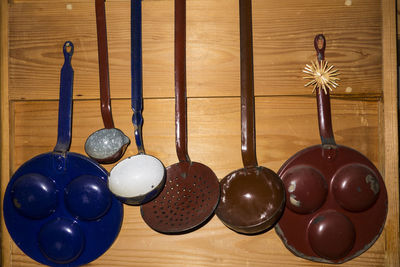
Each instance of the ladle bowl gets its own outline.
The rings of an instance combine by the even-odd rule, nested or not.
[[[240,233],[251,234],[258,233],[270,228],[274,225],[281,215],[284,207],[282,203],[284,189],[282,183],[276,182],[279,177],[271,170],[261,166],[250,168],[243,168],[235,171],[229,174],[220,181],[221,191],[221,195],[220,202],[216,211],[217,215],[224,224],[233,230]]]
[[[122,157],[130,143],[130,139],[120,130],[116,128],[103,128],[91,134],[87,139],[85,143],[85,151],[90,157],[98,162],[103,164],[112,163],[118,161]]]
[[[152,156],[144,154],[138,154],[123,160],[116,165],[110,172],[108,185],[111,192],[119,198],[124,203],[132,205],[139,205],[147,202],[154,198],[163,189],[165,181],[165,168],[161,161]]]

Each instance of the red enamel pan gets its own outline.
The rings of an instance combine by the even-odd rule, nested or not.
[[[306,68],[306,73],[313,75],[314,82],[309,83],[315,85],[317,102],[319,128],[322,144],[309,147],[298,152],[285,162],[278,172],[285,186],[287,202],[283,216],[274,228],[287,248],[295,255],[312,261],[328,263],[343,263],[358,256],[370,248],[378,238],[384,226],[387,214],[388,200],[386,188],[381,175],[371,161],[359,152],[350,148],[335,143],[332,127],[329,89],[336,86],[333,68],[328,66],[324,59],[326,43],[325,37],[321,34],[315,37],[314,43],[318,59],[313,65]]]

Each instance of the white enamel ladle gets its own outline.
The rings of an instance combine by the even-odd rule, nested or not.
[[[122,202],[132,205],[140,205],[149,201],[158,195],[160,191],[164,188],[166,171],[162,162],[153,156],[145,154],[143,143],[142,132],[143,119],[142,114],[143,107],[142,86],[142,45],[141,22],[141,0],[131,0],[131,69],[132,109],[134,113],[132,118],[135,134],[135,139],[138,150],[138,154],[130,157],[120,162],[111,170],[108,184],[110,191],[118,197]]]

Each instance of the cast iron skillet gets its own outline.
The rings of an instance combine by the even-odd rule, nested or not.
[[[61,73],[58,134],[57,143],[52,152],[39,155],[24,163],[13,175],[6,189],[3,205],[4,218],[8,230],[12,238],[22,251],[33,259],[43,264],[54,266],[74,266],[86,264],[101,256],[112,244],[118,235],[122,223],[123,213],[122,205],[109,191],[107,185],[107,172],[94,161],[82,155],[68,151],[71,143],[73,72],[71,65],[71,59],[74,49],[72,42],[67,41],[63,48],[65,60]]]
[[[251,0],[239,0],[240,12],[240,46],[241,68],[241,111],[242,157],[244,168],[232,172],[225,177],[220,181],[221,191],[221,195],[219,204],[216,210],[216,214],[223,223],[228,227],[237,232],[245,234],[255,234],[268,230],[277,222],[281,215],[284,208],[285,196],[283,184],[276,173],[266,167],[258,166],[256,155],[255,113],[253,61],[252,36]]]
[[[176,149],[179,162],[167,167],[167,176],[164,188],[158,196],[153,200],[141,206],[142,219],[153,229],[159,232],[169,234],[185,233],[196,229],[204,224],[213,214],[218,202],[220,191],[218,180],[213,171],[205,165],[200,163],[191,161],[188,154],[187,143],[187,117],[186,94],[186,73],[185,69],[186,59],[186,0],[175,0],[175,104],[176,112],[175,116],[176,124]]]
[[[319,128],[322,144],[307,148],[297,153],[285,162],[278,172],[285,185],[287,202],[283,216],[276,226],[275,230],[289,250],[297,256],[314,261],[332,263],[342,263],[360,255],[373,245],[383,229],[387,213],[388,201],[386,189],[382,177],[374,165],[362,154],[350,148],[336,144],[332,129],[329,90],[325,93],[320,87],[316,90]],[[324,64],[324,54],[326,43],[325,37],[321,34],[315,37],[314,44],[317,52],[318,64]]]

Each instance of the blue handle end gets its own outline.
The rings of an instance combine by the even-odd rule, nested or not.
[[[63,51],[65,59],[66,58],[68,57],[70,60],[74,52],[74,46],[72,42],[70,41],[66,41],[63,46]]]

